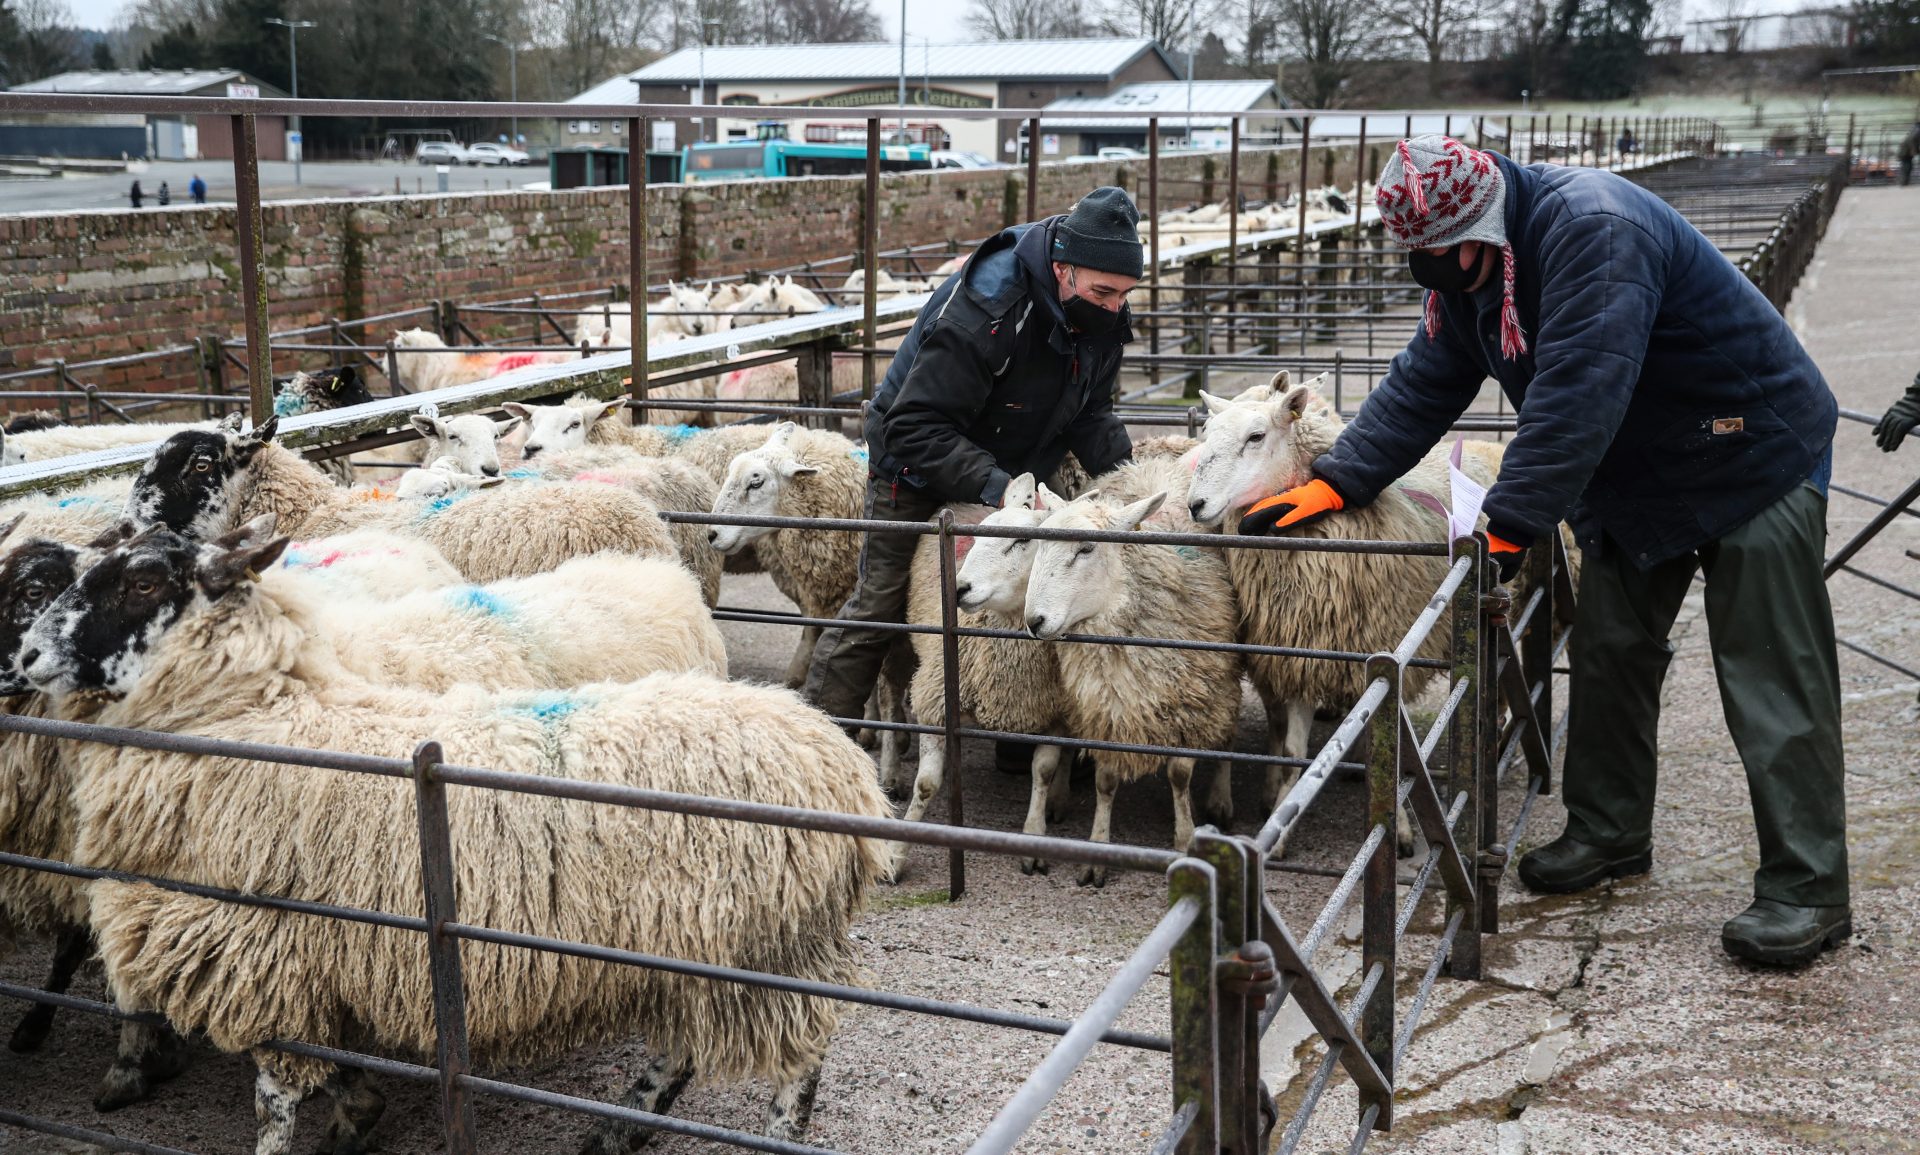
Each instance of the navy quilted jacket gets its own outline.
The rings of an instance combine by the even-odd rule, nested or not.
[[[1518,413],[1518,427],[1484,508],[1494,533],[1522,545],[1543,539],[1562,519],[1571,520],[1583,548],[1598,549],[1603,532],[1644,568],[1718,539],[1821,471],[1836,427],[1837,403],[1816,366],[1772,304],[1702,235],[1660,198],[1613,173],[1552,165],[1519,166],[1498,156],[1507,185],[1506,230],[1516,256],[1516,304],[1530,348],[1512,362],[1499,355],[1499,270],[1479,292],[1441,295],[1439,333],[1430,340],[1423,326],[1337,442],[1313,467],[1352,504],[1366,504],[1443,438],[1489,376],[1496,379]]]

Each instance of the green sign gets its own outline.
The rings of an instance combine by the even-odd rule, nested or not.
[[[898,87],[868,87],[808,99],[798,102],[805,106],[838,108],[890,106],[898,102]],[[919,88],[910,84],[907,95],[907,105],[951,109],[988,109],[994,106],[990,98],[948,89],[933,88],[923,94]]]
[[[745,94],[732,94],[726,96],[719,102],[723,105],[734,106],[756,106],[761,103],[757,96]]]

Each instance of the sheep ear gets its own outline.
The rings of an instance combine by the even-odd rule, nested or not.
[[[1291,375],[1289,370],[1283,369],[1275,373],[1268,383],[1268,388],[1275,393],[1283,393],[1291,385]]]
[[[775,426],[764,445],[768,447],[779,446],[783,447],[790,444],[797,429],[796,423],[789,421],[784,421]]]
[[[1035,502],[1034,508],[1038,511],[1049,511],[1056,510],[1068,504],[1067,500],[1053,491],[1044,483],[1038,483],[1036,487]]]
[[[781,463],[778,467],[783,476],[789,479],[814,475],[819,472],[819,468],[796,460],[788,460]]]
[[[213,540],[208,544],[222,549],[231,550],[246,545],[265,540],[271,536],[277,522],[277,515],[268,512],[248,521]]]
[[[414,414],[409,419],[411,427],[417,431],[425,438],[431,438],[439,436],[442,431],[442,423],[438,418],[422,414]]]
[[[242,432],[244,426],[245,416],[242,412],[234,411],[223,417],[219,423],[219,427],[223,432],[236,434]]]
[[[501,409],[516,418],[531,420],[534,415],[531,407],[521,402],[509,401],[502,404]]]
[[[515,415],[506,420],[494,422],[494,437],[498,440],[510,433],[521,424],[523,420],[522,416]]]
[[[508,479],[503,476],[494,476],[488,477],[484,476],[475,481],[469,483],[470,487],[483,489],[495,487],[502,484]]]
[[[1297,420],[1305,410],[1313,395],[1311,389],[1304,386],[1289,391],[1283,399],[1283,404],[1290,420]]]
[[[23,510],[0,525],[0,540],[3,540],[14,531],[25,518],[26,514]]]
[[[1031,510],[1035,508],[1036,482],[1032,473],[1024,473],[1009,481],[1003,494],[1002,509],[1026,509]]]
[[[1202,389],[1199,394],[1207,410],[1210,415],[1217,415],[1227,410],[1233,404],[1226,399],[1211,394]]]
[[[1129,532],[1136,530],[1144,521],[1159,509],[1166,499],[1168,493],[1163,490],[1137,502],[1130,504],[1119,511],[1110,527],[1116,531]]]
[[[354,365],[343,365],[334,371],[328,389],[333,392],[338,392],[358,384],[358,371]]]
[[[131,520],[122,519],[87,543],[87,548],[97,550],[110,550],[134,537],[139,532]]]
[[[202,551],[196,570],[196,578],[203,591],[211,598],[219,598],[250,577],[254,578],[274,564],[290,544],[290,537],[281,536],[262,543],[247,542],[230,549],[221,548],[217,545]]]
[[[596,422],[617,415],[630,401],[630,394],[623,394],[615,398],[602,403],[599,408],[592,416],[592,421]]]
[[[274,415],[253,429],[251,433],[242,436],[242,444],[247,450],[246,456],[250,459],[252,452],[274,440],[278,431],[279,415]]]

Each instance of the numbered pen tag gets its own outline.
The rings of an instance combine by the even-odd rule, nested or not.
[[[726,352],[726,357],[729,361],[738,359],[741,355],[741,350],[738,342],[730,342],[727,347]]]
[[[1449,458],[1449,478],[1451,494],[1451,510],[1448,516],[1451,560],[1451,543],[1474,533],[1487,490],[1464,472],[1461,468],[1464,438],[1456,441]]]

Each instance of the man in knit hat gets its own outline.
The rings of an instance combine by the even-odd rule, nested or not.
[[[1025,472],[1047,479],[1070,450],[1089,473],[1099,474],[1131,457],[1130,438],[1112,407],[1123,347],[1131,338],[1126,296],[1144,273],[1137,212],[1124,190],[1105,186],[1088,193],[1068,214],[1009,228],[989,240],[930,296],[872,400],[865,423],[870,474],[865,517],[893,521],[924,522],[948,502],[999,506],[1010,479]],[[804,692],[807,699],[833,716],[859,717],[897,633],[836,626],[822,631]],[[857,621],[903,622],[908,571],[918,535],[874,533],[862,545],[857,588],[839,616]],[[1002,749],[1002,768],[1023,768],[1031,747]]]
[[[1673,652],[1667,637],[1697,571],[1705,571],[1705,608],[1724,712],[1745,768],[1760,841],[1753,904],[1723,926],[1723,948],[1742,959],[1801,965],[1850,934],[1838,672],[1832,617],[1821,568],[1836,402],[1817,368],[1770,302],[1713,245],[1661,199],[1611,172],[1544,164],[1524,166],[1432,134],[1400,143],[1381,177],[1377,199],[1386,235],[1407,250],[1411,277],[1427,290],[1417,333],[1305,484],[1252,505],[1241,532],[1274,532],[1368,502],[1431,450],[1492,377],[1517,409],[1518,428],[1484,506],[1491,554],[1511,581],[1528,547],[1548,548],[1561,520],[1570,520],[1583,550],[1564,779],[1566,832],[1521,859],[1519,876],[1537,892],[1568,893],[1651,869],[1660,687]]]

